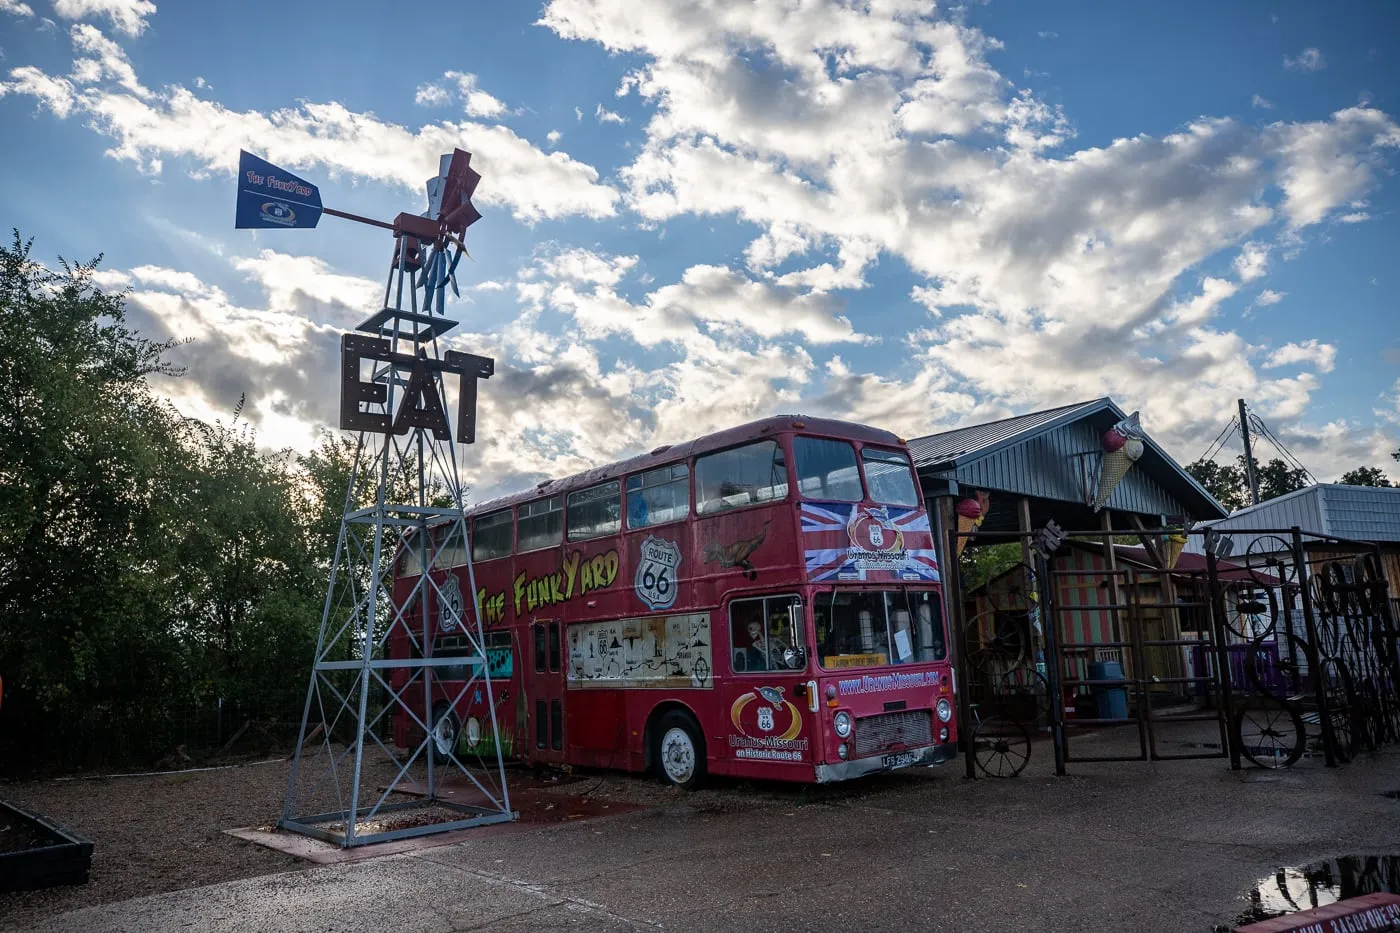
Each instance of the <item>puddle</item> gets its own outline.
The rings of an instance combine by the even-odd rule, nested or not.
[[[1300,867],[1286,867],[1260,880],[1244,896],[1250,907],[1235,918],[1235,925],[1245,925],[1372,893],[1400,893],[1400,855],[1373,856],[1349,855],[1327,860]]]

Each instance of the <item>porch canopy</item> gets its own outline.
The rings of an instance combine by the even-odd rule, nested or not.
[[[1127,414],[1109,398],[1105,397],[916,438],[908,442],[931,515],[938,516],[945,529],[954,519],[955,502],[984,493],[989,508],[978,531],[1007,532],[1038,530],[1051,520],[1067,531],[1109,528],[1132,534],[1140,527],[1159,528],[1165,524],[1223,518],[1228,512],[1145,432],[1143,454],[1114,487],[1104,509],[1097,513],[1092,508],[1104,464],[1103,434]],[[1151,427],[1151,412],[1143,414],[1144,431]]]

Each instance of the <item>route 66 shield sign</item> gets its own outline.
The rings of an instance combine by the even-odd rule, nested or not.
[[[640,600],[652,610],[667,609],[675,603],[679,586],[678,570],[682,557],[678,544],[655,536],[649,536],[642,542],[634,582],[634,588]]]
[[[458,628],[462,615],[462,595],[458,579],[450,574],[443,582],[440,588],[439,613],[439,625],[442,632],[451,632]]]

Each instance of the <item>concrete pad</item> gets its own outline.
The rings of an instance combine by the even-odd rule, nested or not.
[[[44,933],[146,933],[176,929],[199,933],[243,933],[274,930],[286,933],[360,933],[403,933],[484,929],[578,929],[629,930],[650,928],[650,920],[625,918],[595,904],[574,897],[557,896],[536,885],[497,875],[465,871],[408,855],[397,855],[371,861],[327,866],[154,896],[65,914],[35,928]]]

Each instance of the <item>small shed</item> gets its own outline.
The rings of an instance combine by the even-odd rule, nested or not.
[[[1211,527],[1230,536],[1236,557],[1250,552],[1269,553],[1279,551],[1281,542],[1276,534],[1248,534],[1252,531],[1280,530],[1297,527],[1305,534],[1304,549],[1310,565],[1351,557],[1356,549],[1342,542],[1354,542],[1375,545],[1380,554],[1390,596],[1400,596],[1400,487],[1374,487],[1318,483],[1239,510],[1222,519],[1208,522]],[[1185,548],[1188,553],[1202,553],[1203,540],[1194,536]]]

